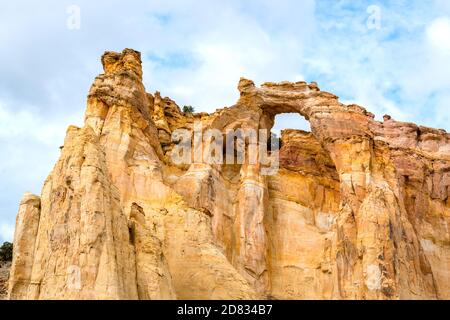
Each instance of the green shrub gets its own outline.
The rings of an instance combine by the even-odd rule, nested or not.
[[[0,248],[0,261],[12,261],[13,249],[13,244],[8,242],[4,242],[2,246]]]
[[[195,111],[194,107],[193,107],[189,105],[190,106],[184,106],[183,108],[183,112],[186,113],[194,113]]]

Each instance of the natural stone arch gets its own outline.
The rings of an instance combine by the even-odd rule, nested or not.
[[[386,171],[386,166],[394,167],[389,158],[389,152],[377,136],[380,131],[380,124],[374,120],[374,115],[357,105],[345,105],[339,102],[337,97],[329,93],[320,91],[316,83],[308,84],[304,82],[292,83],[266,83],[257,88],[251,80],[241,79],[239,83],[240,99],[232,108],[223,110],[216,114],[212,124],[222,129],[247,125],[260,129],[272,129],[275,115],[285,113],[297,113],[305,117],[311,124],[312,133],[331,157],[339,176],[341,199],[341,211],[336,221],[336,238],[333,242],[330,249],[336,261],[334,268],[338,281],[335,298],[388,298],[411,295],[406,289],[399,291],[396,285],[401,279],[393,264],[379,258],[384,256],[381,252],[394,256],[395,249],[402,240],[398,238],[388,240],[376,238],[394,225],[396,229],[403,230],[414,245],[404,249],[399,255],[404,256],[412,255],[419,256],[426,262],[415,234],[408,231],[411,227],[403,207],[395,201],[388,200],[400,193],[396,184],[386,185],[386,181],[396,181],[395,171]],[[251,236],[255,229],[248,232],[249,238],[244,228],[242,238],[253,247],[260,249],[240,252],[238,261],[246,267],[235,266],[244,273],[251,271],[247,277],[255,280],[253,284],[260,292],[270,287],[270,279],[255,271],[264,269],[265,263],[262,258],[268,245],[266,237],[259,237],[257,247],[256,242]],[[264,226],[256,221],[264,221],[257,206],[250,211],[243,211],[243,219],[251,222],[249,226],[258,226],[256,230],[264,230]],[[244,167],[241,171],[243,186],[248,178],[254,185],[265,181],[252,167]],[[421,292],[432,290],[432,280],[424,273],[419,276],[420,280],[414,290]],[[378,213],[383,222],[374,227],[370,221],[375,213],[371,208],[377,207],[387,200],[393,206],[381,208]],[[361,256],[362,244],[366,235],[373,238],[370,242],[376,243],[371,253]],[[260,191],[247,189],[246,198],[255,198]],[[251,269],[254,261],[260,261],[259,269]],[[354,290],[355,278],[360,281],[359,290]],[[379,267],[384,269],[383,280]]]
[[[10,296],[18,298],[90,298],[94,297],[134,299],[141,296],[137,287],[146,288],[148,277],[136,276],[151,270],[156,279],[161,279],[161,269],[165,280],[154,284],[161,288],[173,287],[178,298],[217,299],[246,299],[272,297],[270,262],[266,260],[269,242],[264,231],[270,210],[266,179],[255,167],[242,165],[235,183],[237,191],[229,187],[229,181],[220,180],[223,173],[216,167],[201,163],[192,166],[169,182],[162,169],[173,169],[164,159],[171,142],[161,140],[177,127],[189,127],[195,119],[203,119],[209,128],[271,128],[275,114],[297,112],[311,122],[312,133],[331,156],[338,173],[340,201],[333,237],[327,240],[326,251],[314,270],[333,279],[332,286],[317,286],[334,298],[373,299],[448,298],[450,283],[446,265],[449,256],[448,233],[436,217],[448,223],[448,171],[450,167],[450,135],[443,131],[395,121],[386,116],[384,123],[373,121],[373,115],[357,105],[342,105],[334,95],[320,91],[314,83],[270,83],[257,87],[249,80],[242,79],[239,85],[241,97],[236,106],[208,115],[185,116],[170,100],[170,113],[161,105],[160,97],[147,94],[142,84],[140,53],[126,49],[122,54],[106,53],[103,60],[105,73],[97,78],[90,92],[84,129],[70,127],[60,160],[47,180],[41,198],[31,197],[40,202],[23,200],[16,236]],[[217,226],[209,218],[229,214],[237,238],[229,241],[230,253],[219,250],[211,231]],[[78,292],[70,292],[63,277],[67,266],[87,253],[92,253],[92,259],[85,259],[81,266],[88,280]],[[129,208],[126,202],[138,205],[152,222],[143,224],[141,243],[148,244],[147,229],[161,241],[143,251],[139,247],[139,232],[135,233],[134,249],[129,237],[128,213],[137,222],[142,221],[139,208]],[[75,221],[69,223],[73,242],[82,243],[81,247],[67,244],[68,234],[61,222],[68,217]],[[306,288],[296,278],[286,277],[286,284],[301,290]],[[37,232],[24,232],[21,222],[29,220]],[[103,232],[99,226],[98,214],[115,223],[103,224]],[[161,253],[167,258],[168,268],[160,263]],[[83,216],[85,228],[77,221],[76,216]],[[236,209],[228,206],[236,200]],[[111,290],[102,290],[105,284]]]

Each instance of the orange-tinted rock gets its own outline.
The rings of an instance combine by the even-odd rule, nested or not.
[[[376,122],[373,115],[359,105],[343,105],[335,95],[321,91],[316,83],[297,82],[267,83],[258,88],[253,81],[242,78],[239,83],[240,98],[236,105],[208,114],[184,114],[172,99],[146,93],[142,80],[141,58],[138,52],[127,49],[120,53],[107,52],[102,58],[105,73],[96,78],[89,93],[84,127],[80,129],[70,127],[60,159],[45,183],[42,195],[22,202],[17,221],[9,294],[14,299],[72,298],[147,299],[240,299],[267,298],[290,299],[450,299],[450,236],[448,227],[450,220],[450,135],[443,131],[395,121],[386,115],[383,122]],[[252,164],[248,159],[241,164],[210,164],[200,158],[190,165],[174,164],[171,158],[176,143],[170,137],[178,129],[194,130],[195,122],[202,121],[203,130],[218,129],[224,137],[230,129],[271,129],[276,115],[281,113],[298,113],[310,121],[312,133],[284,129],[279,153],[280,167],[275,175],[263,175],[266,164]]]

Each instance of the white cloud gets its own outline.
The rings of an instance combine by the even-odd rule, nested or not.
[[[11,242],[13,241],[14,233],[14,225],[5,223],[0,223],[0,235],[1,243],[3,243],[5,241]]]
[[[170,31],[174,34],[186,35],[171,49],[180,51],[193,60],[194,67],[180,68],[160,68],[157,63],[145,63],[144,80],[149,90],[159,89],[163,95],[168,95],[181,105],[189,104],[195,106],[197,110],[213,112],[216,108],[234,104],[238,98],[237,84],[241,75],[252,79],[258,83],[268,81],[295,80],[301,72],[301,60],[304,47],[314,28],[314,1],[309,0],[300,2],[285,1],[275,4],[270,1],[249,1],[244,4],[236,1],[208,3],[201,11],[193,15],[191,20],[186,21],[185,17],[179,13],[188,10],[183,4],[171,11],[174,16]],[[205,14],[212,5],[218,14],[213,16]],[[160,46],[156,49],[163,55],[171,47]],[[192,32],[185,32],[188,24]],[[290,15],[295,16],[295,19],[285,19]]]
[[[427,38],[431,45],[442,54],[450,55],[450,19],[447,17],[439,17],[432,22],[428,27],[426,31]]]
[[[30,110],[23,109],[25,110],[12,111],[5,108],[3,104],[0,104],[0,139],[5,141],[12,140],[19,138],[30,140],[34,140],[38,143],[50,146],[54,146],[59,143],[63,142],[65,131],[69,124],[76,124],[81,125],[81,112],[77,115],[67,116],[62,119],[61,118],[55,119],[50,118],[46,119],[39,114],[39,111],[34,108]]]

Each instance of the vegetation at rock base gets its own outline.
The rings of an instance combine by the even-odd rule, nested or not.
[[[8,242],[4,242],[2,246],[0,248],[0,261],[4,261],[4,262],[8,261],[12,261],[13,248],[13,244]]]

